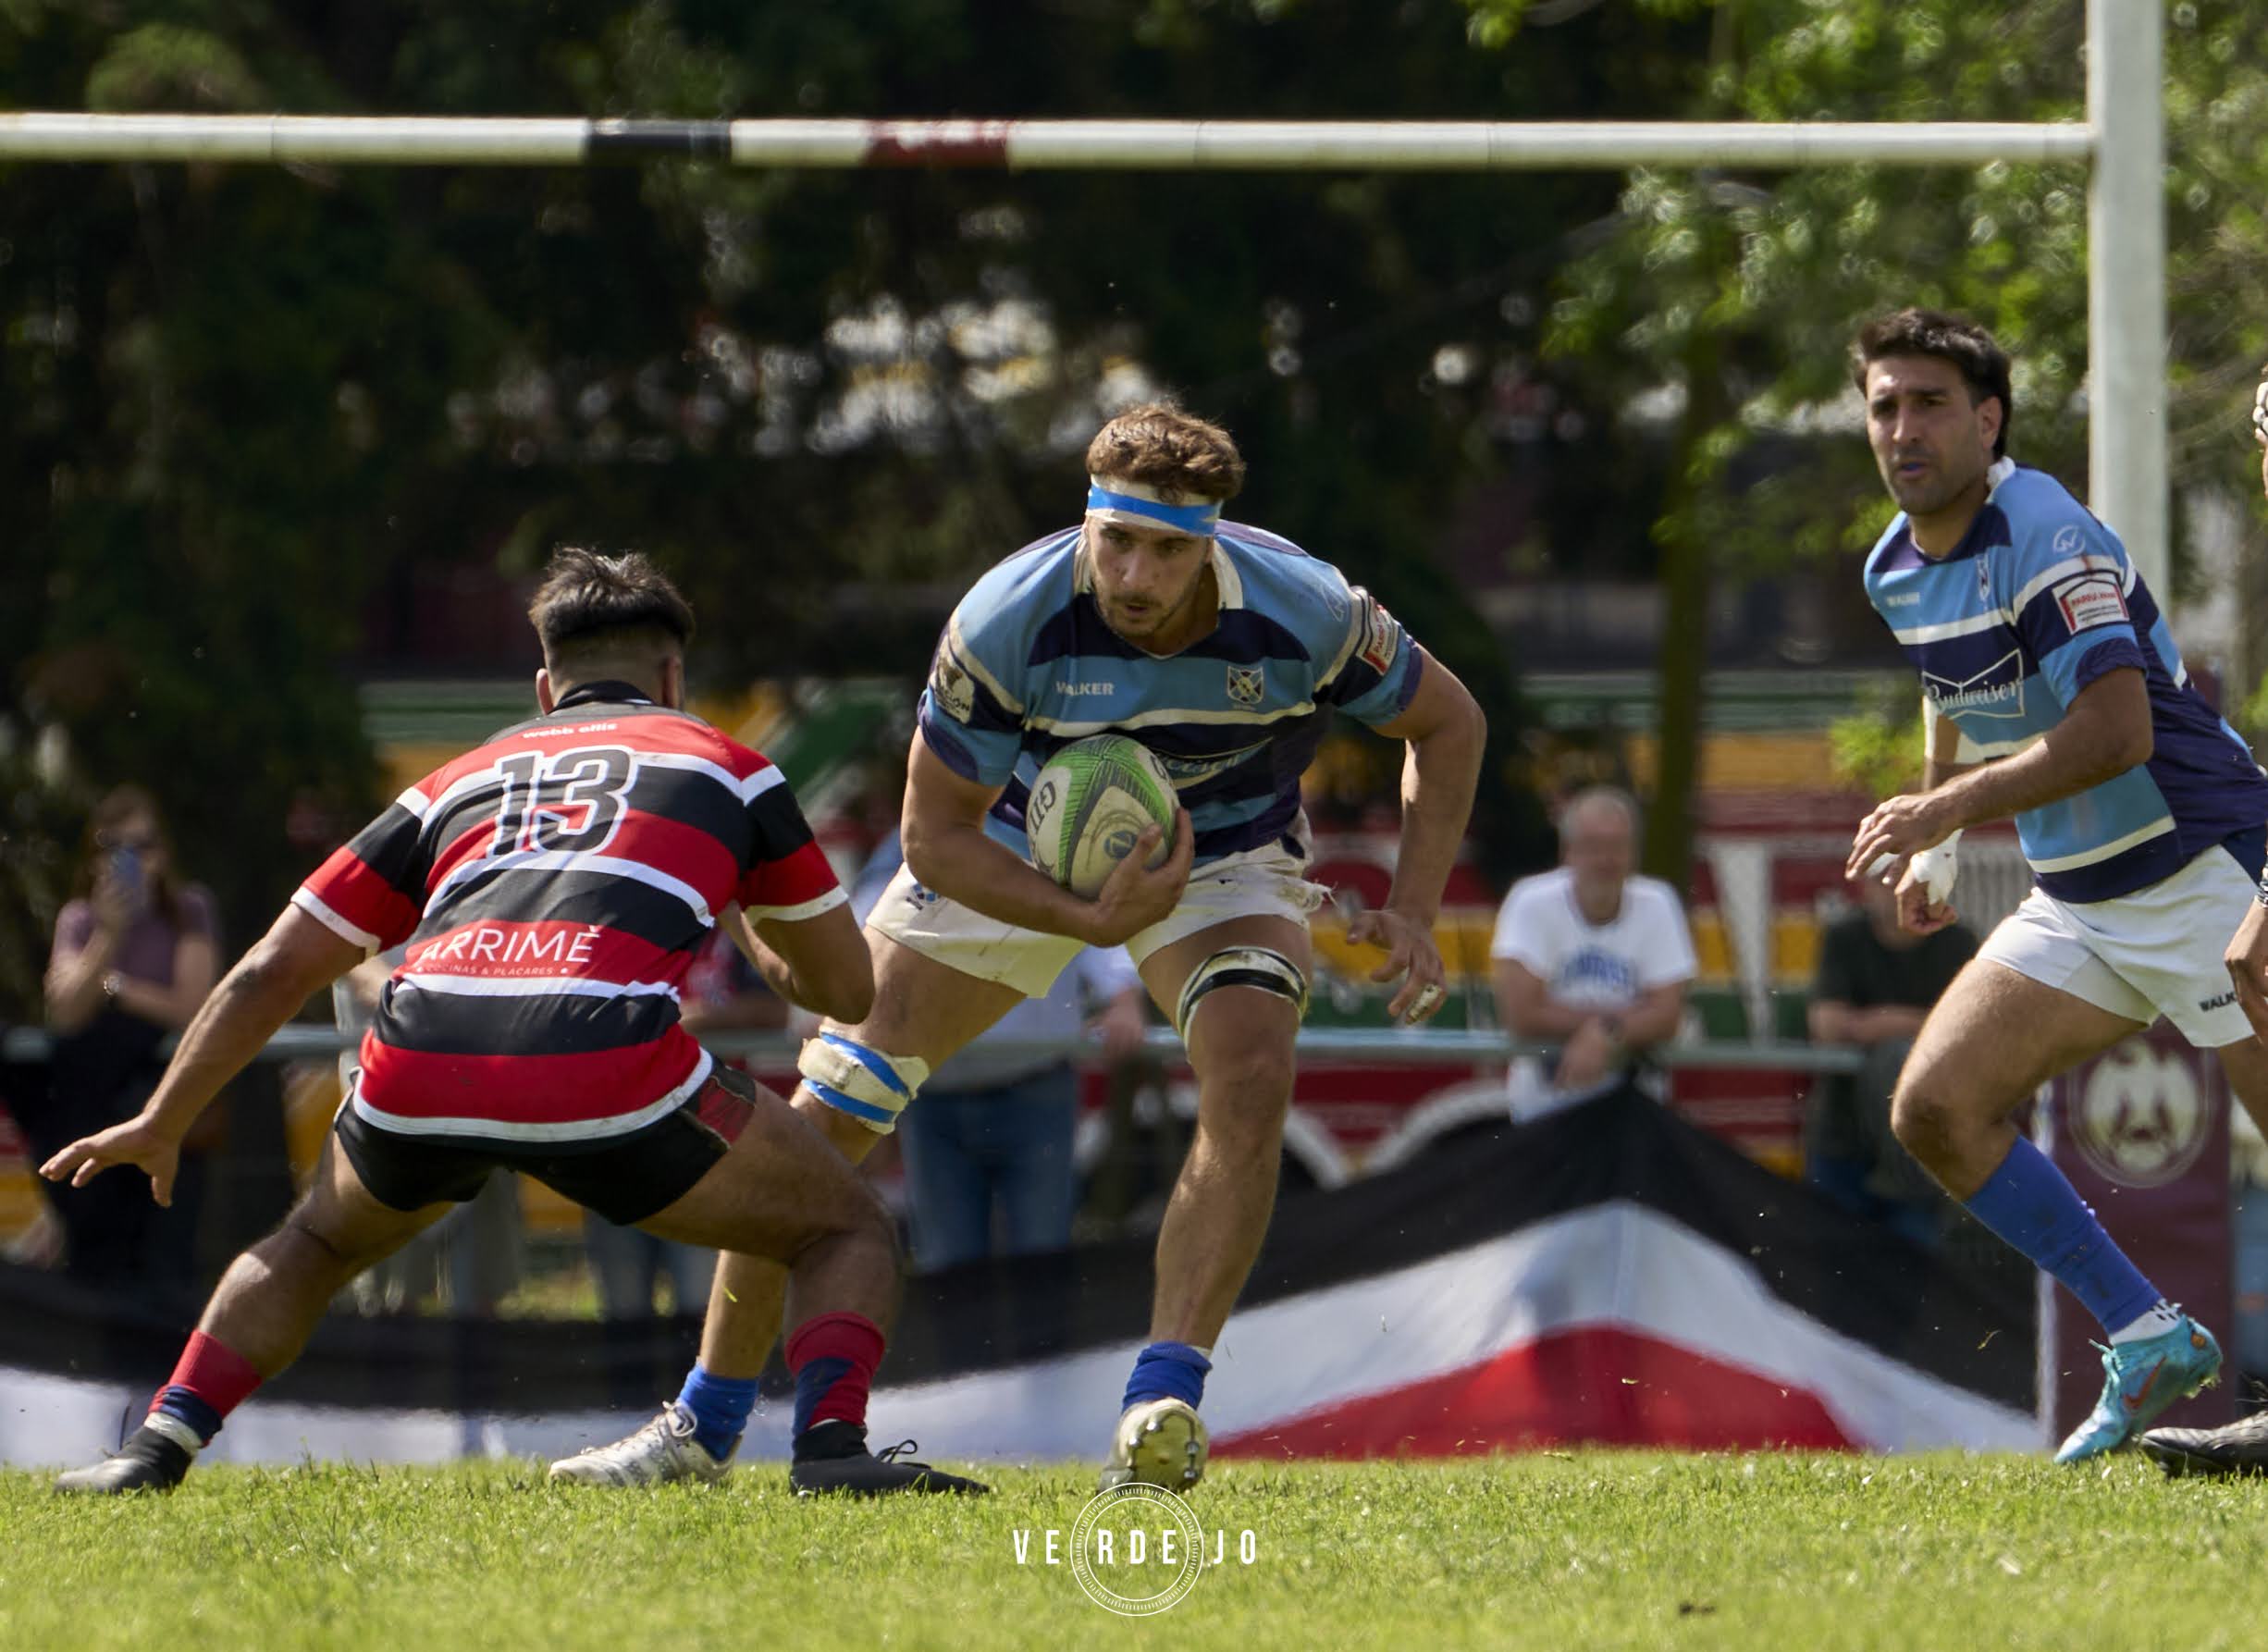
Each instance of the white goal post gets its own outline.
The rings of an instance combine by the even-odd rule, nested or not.
[[[2065,123],[1290,122],[1095,120],[659,120],[0,114],[0,161],[550,166],[699,157],[746,167],[831,168],[948,166],[1041,169],[1480,171],[1714,166],[1783,168],[1856,164],[1938,166],[2064,161],[2089,163],[2089,463],[2092,508],[2118,531],[2163,604],[2169,601],[2168,553],[2162,8],[2140,0],[2088,0],[2088,118]]]

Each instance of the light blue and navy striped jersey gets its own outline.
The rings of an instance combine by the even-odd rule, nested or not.
[[[1275,534],[1225,521],[1217,528],[1211,560],[1220,598],[1214,630],[1170,657],[1151,656],[1117,636],[1098,611],[1078,527],[1035,542],[990,569],[958,604],[942,636],[918,716],[925,744],[964,779],[1004,789],[987,822],[990,833],[1022,854],[1024,806],[1040,768],[1062,745],[1110,731],[1138,738],[1164,761],[1191,818],[1199,865],[1287,838],[1300,811],[1299,780],[1313,759],[1333,706],[1369,724],[1387,722],[1406,709],[1419,684],[1422,654],[1385,609],[1335,569]]]
[[[2268,820],[2268,780],[2240,738],[2194,690],[2163,615],[2117,537],[2048,475],[2002,459],[1990,470],[1988,499],[1961,544],[1941,560],[1921,554],[1901,512],[1870,552],[1864,575],[1867,595],[1921,674],[1925,693],[1987,759],[2015,753],[2053,727],[2080,691],[2112,670],[2142,671],[2152,712],[2154,750],[2148,761],[2078,795],[2016,816],[2020,842],[2042,891],[2066,902],[2093,902],[2126,894],[2166,878],[2204,850],[2225,842],[2257,875],[2262,823]]]

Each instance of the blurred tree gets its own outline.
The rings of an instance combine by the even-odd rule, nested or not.
[[[1719,573],[1733,578],[1800,557],[1857,557],[1892,514],[1860,435],[1846,360],[1849,337],[1867,315],[1910,302],[1966,313],[1991,327],[2016,359],[2015,450],[2085,493],[2086,182],[2083,167],[1992,165],[1973,168],[1845,167],[1778,175],[1635,173],[1627,182],[1612,232],[1562,272],[1550,346],[1621,383],[1624,406],[1665,390],[1685,410],[1675,477],[1655,530],[1671,569],[1687,548],[1705,544]],[[1644,13],[1714,15],[1719,49],[1695,61],[1677,107],[1688,118],[2074,120],[2084,117],[2084,0],[2020,0],[1984,8],[1954,0],[1607,0]],[[2171,401],[2176,488],[2225,494],[2246,480],[2241,413],[2267,337],[2268,58],[2251,9],[2233,0],[2185,0],[2166,10]],[[1670,747],[1697,742],[1704,682],[1695,652],[1664,651],[1664,786],[1690,787],[1695,763]],[[1590,9],[1579,0],[1467,0],[1477,42],[1523,47],[1546,32],[1533,25]],[[1678,878],[1690,858],[1684,832],[1648,835],[1648,869]],[[2176,510],[2176,586],[2188,561],[2185,512]],[[1698,610],[1672,611],[1672,638],[1699,628]],[[1656,820],[1690,819],[1689,802],[1661,798]],[[1779,462],[1760,470],[1757,456],[1776,446]]]
[[[72,769],[90,787],[131,777],[157,791],[180,840],[185,868],[217,889],[240,943],[305,867],[285,833],[292,796],[319,795],[343,814],[370,804],[370,769],[352,684],[338,666],[352,651],[366,553],[397,503],[418,493],[417,451],[370,419],[372,402],[438,412],[449,386],[476,369],[462,310],[434,310],[413,339],[387,331],[383,295],[427,276],[422,246],[393,232],[378,181],[199,166],[11,167],[0,239],[0,512],[8,523],[9,599],[0,606],[0,743],[24,748],[52,730],[68,732]],[[320,80],[282,44],[252,49],[262,31],[239,18],[239,43],[203,26],[222,7],[61,6],[26,0],[0,13],[0,80],[15,105],[220,110],[289,103],[327,106]]]
[[[0,747],[64,730],[80,777],[152,783],[240,940],[265,918],[315,851],[309,818],[352,821],[374,789],[354,683],[360,658],[462,633],[500,671],[531,665],[532,647],[496,601],[456,613],[464,569],[529,572],[559,539],[646,545],[681,573],[708,620],[703,664],[714,672],[920,668],[943,609],[983,564],[1076,515],[1083,442],[1108,408],[1165,387],[1236,428],[1256,461],[1246,512],[1306,542],[1371,586],[1483,696],[1497,732],[1484,814],[1486,847],[1513,864],[1549,853],[1509,756],[1522,716],[1503,651],[1437,554],[1445,522],[1536,453],[1572,485],[1522,506],[1566,559],[1642,536],[1649,483],[1572,380],[1551,386],[1535,305],[1570,227],[1611,206],[1607,180],[768,173],[680,163],[610,171],[154,165],[8,166],[0,237],[0,515],[8,529],[9,601],[0,604]],[[1512,55],[1473,52],[1457,11],[1326,0],[969,7],[917,0],[857,8],[747,6],[709,0],[585,0],[474,11],[356,3],[313,12],[253,0],[6,0],[0,6],[0,93],[12,107],[604,115],[1438,115],[1637,113],[1675,80],[1677,25],[1629,16]],[[1506,437],[1506,397],[1543,387],[1562,413]],[[1510,556],[1506,529],[1485,529],[1482,555]]]
[[[1911,790],[1920,783],[1923,770],[1924,725],[1918,698],[1902,685],[1893,690],[1880,683],[1864,691],[1859,709],[1831,724],[1830,741],[1834,779],[1843,784],[1883,798]]]

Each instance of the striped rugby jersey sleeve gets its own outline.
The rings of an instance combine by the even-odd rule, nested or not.
[[[918,726],[926,746],[964,780],[989,787],[1004,787],[1014,774],[1024,734],[1024,707],[1017,684],[1022,673],[1022,628],[1014,612],[988,601],[990,579],[980,581],[955,610],[941,635],[918,710]]]
[[[2133,586],[2133,568],[2117,539],[2090,516],[2079,512],[2058,519],[2035,517],[2024,523],[1994,578],[2004,583],[2003,601],[2023,647],[2060,704],[2067,707],[2086,687],[2111,670],[2148,669],[2128,605]]]
[[[424,907],[431,859],[421,831],[430,780],[406,792],[347,844],[335,850],[296,891],[291,903],[369,954],[388,950],[407,942],[418,927]]]
[[[1373,725],[1390,721],[1406,709],[1418,686],[1422,666],[1422,649],[1380,601],[1360,586],[1347,586],[1344,628],[1337,639],[1336,653],[1323,656],[1330,663],[1315,695],[1318,701],[1335,706],[1358,721]]]
[[[812,918],[848,901],[797,802],[777,769],[766,764],[747,783],[753,791],[747,806],[749,849],[735,897],[750,919],[795,922]]]

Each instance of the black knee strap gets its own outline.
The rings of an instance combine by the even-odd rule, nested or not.
[[[1303,1017],[1308,1000],[1308,983],[1302,971],[1285,955],[1262,945],[1225,948],[1206,959],[1190,974],[1178,999],[1175,1017],[1177,1029],[1186,1040],[1189,1019],[1199,1000],[1220,987],[1240,986],[1273,992],[1290,1001]]]

